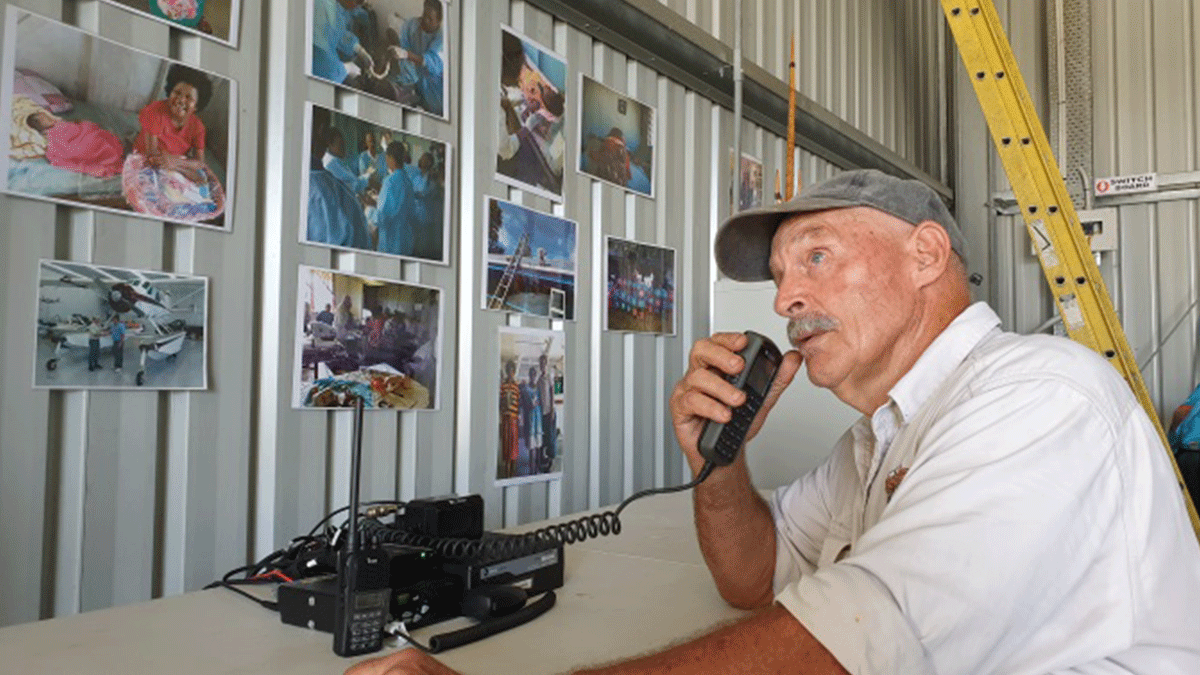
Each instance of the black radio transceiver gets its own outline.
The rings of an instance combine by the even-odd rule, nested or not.
[[[378,651],[382,648],[383,628],[385,623],[390,620],[390,568],[385,553],[378,547],[345,554],[339,566],[339,593],[334,605],[334,652],[341,656],[350,656]]]
[[[379,651],[382,647],[382,632],[384,625],[390,618],[390,566],[382,548],[359,548],[358,541],[358,512],[360,507],[359,492],[361,467],[363,412],[364,402],[359,397],[354,410],[354,430],[350,487],[350,514],[344,548],[339,554],[338,567],[338,596],[334,605],[333,651],[340,656],[351,656]]]
[[[760,410],[782,360],[782,353],[769,338],[752,331],[746,331],[747,345],[737,353],[744,358],[744,367],[738,374],[725,377],[728,381],[747,395],[743,404],[733,409],[731,421],[724,423],[709,420],[703,429],[698,444],[698,449],[703,457],[718,466],[731,464],[745,441],[745,437],[753,420]]]

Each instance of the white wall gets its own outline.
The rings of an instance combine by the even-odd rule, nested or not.
[[[773,488],[790,482],[823,462],[835,442],[860,415],[857,411],[842,402],[826,389],[815,387],[808,379],[803,367],[767,418],[759,434],[746,450],[748,465],[756,487]],[[783,350],[789,349],[786,331],[786,320],[772,312],[775,288],[772,282],[742,283],[722,278],[714,288],[713,332],[738,332],[754,330],[770,338]]]

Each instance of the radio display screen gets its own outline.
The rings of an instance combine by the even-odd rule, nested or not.
[[[756,392],[764,395],[770,383],[770,377],[775,367],[769,358],[760,358],[755,360],[747,379],[747,386]]]

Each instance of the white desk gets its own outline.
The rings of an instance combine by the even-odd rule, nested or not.
[[[532,622],[481,641],[445,652],[438,658],[468,675],[561,673],[569,668],[644,653],[744,614],[727,606],[718,596],[697,548],[692,522],[690,493],[648,497],[625,509],[622,534],[566,547],[565,585],[557,591],[557,606]],[[281,624],[278,615],[222,588],[0,629],[0,663],[6,673],[188,674],[258,674],[337,675],[356,660],[339,658],[331,652],[332,635]],[[414,632],[421,641],[462,623],[447,623]]]

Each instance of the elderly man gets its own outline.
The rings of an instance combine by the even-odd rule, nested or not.
[[[702,551],[722,597],[735,606],[758,609],[750,618],[656,655],[595,671],[603,673],[757,673],[1181,675],[1200,672],[1200,625],[1190,617],[1200,605],[1200,548],[1188,525],[1182,498],[1156,430],[1115,370],[1094,353],[1066,339],[1006,333],[992,309],[970,300],[962,235],[936,194],[921,183],[855,170],[810,186],[789,203],[740,213],[722,226],[716,241],[716,262],[734,280],[775,280],[775,311],[787,319],[791,345],[750,437],[803,364],[810,380],[864,414],[839,441],[824,464],[764,500],[753,487],[743,454],[695,489],[696,521]],[[670,402],[677,438],[695,474],[704,464],[695,447],[705,420],[727,421],[745,396],[722,377],[742,370],[742,334],[720,334],[698,341]],[[403,653],[364,665],[357,673],[448,673],[424,657]]]

